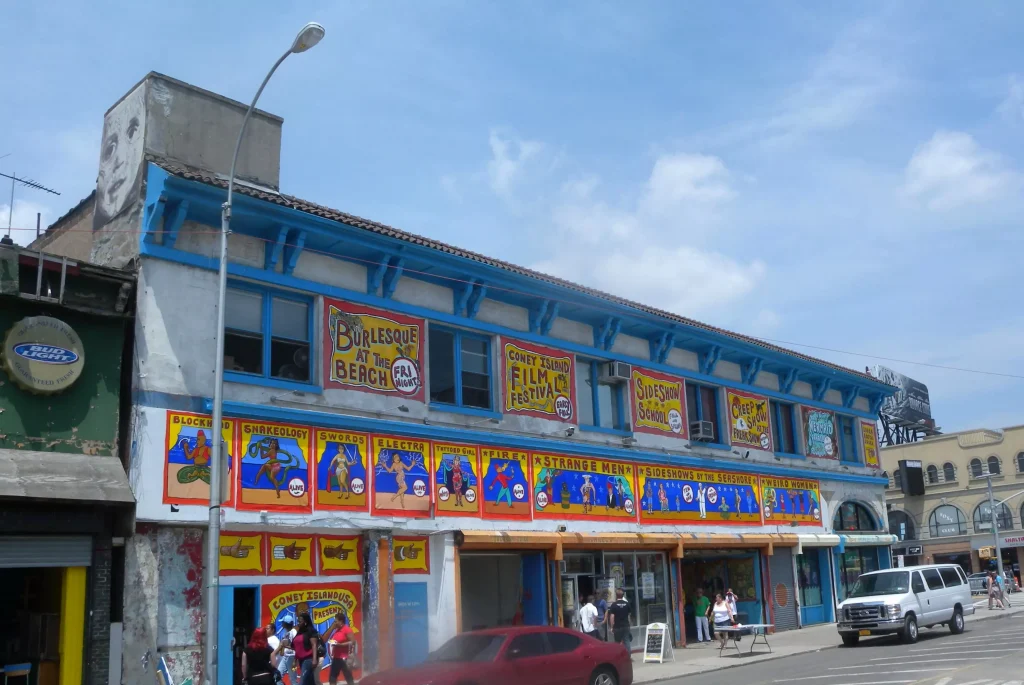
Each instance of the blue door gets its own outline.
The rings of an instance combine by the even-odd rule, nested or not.
[[[528,625],[547,625],[547,614],[546,599],[547,595],[545,565],[545,553],[523,554],[521,558],[523,624]]]
[[[424,662],[429,652],[428,631],[427,586],[426,582],[401,582],[395,584],[395,631],[396,665],[401,668],[408,667]]]

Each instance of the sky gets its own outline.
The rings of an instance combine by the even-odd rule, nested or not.
[[[17,242],[32,240],[37,211],[48,226],[95,187],[103,113],[151,69],[246,102],[304,22],[318,20],[328,31],[320,46],[285,61],[260,100],[261,108],[284,117],[281,186],[287,193],[802,351],[858,370],[881,363],[928,384],[936,423],[945,431],[1024,424],[1024,51],[1020,39],[1024,2],[760,2],[393,0],[330,2],[64,2],[5,3],[0,97],[0,172],[27,176],[61,192],[60,197],[17,187],[13,220]],[[7,225],[10,187],[0,180],[0,229]]]

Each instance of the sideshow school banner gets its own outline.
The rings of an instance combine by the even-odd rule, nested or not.
[[[761,506],[756,475],[707,470],[646,465],[638,466],[641,498],[640,523],[682,522],[689,523],[759,525],[761,521]]]
[[[481,488],[483,507],[483,517],[489,519],[531,520],[530,503],[528,496],[530,489],[529,454],[523,451],[489,448],[480,449],[482,462],[481,471],[483,475]]]
[[[376,435],[372,439],[373,462],[371,512],[376,515],[380,514],[413,517],[429,517],[431,505],[431,446],[429,441]]]
[[[242,509],[308,513],[311,509],[309,456],[311,439],[310,428],[302,426],[242,420],[240,424],[241,461],[239,494],[237,508]]]
[[[315,545],[313,536],[279,536],[268,533],[269,561],[269,575],[315,575]]]
[[[326,298],[324,304],[324,379],[326,388],[345,388],[404,397],[419,401],[424,399],[422,361],[424,320]]]
[[[807,457],[830,459],[834,460],[838,459],[838,446],[837,439],[836,418],[833,412],[812,407],[802,406],[802,419],[806,448]]]
[[[633,366],[631,374],[631,384],[634,427],[635,431],[683,438],[687,438],[685,395],[682,379]]]
[[[480,469],[477,446],[446,443],[433,443],[434,487],[435,513],[442,516],[465,516],[478,517],[480,513]]]
[[[210,465],[213,437],[212,416],[168,411],[165,437],[164,490],[163,503],[168,504],[208,504],[210,493]],[[231,506],[234,502],[234,486],[233,482],[236,446],[235,437],[237,421],[225,418],[222,422],[222,436],[228,468],[224,476],[228,479],[228,497],[223,504]]]
[[[762,497],[764,521],[765,525],[794,523],[804,525],[821,525],[821,507],[818,481],[761,476],[759,479]]]
[[[260,588],[262,626],[273,623],[277,630],[277,638],[283,637],[285,632],[280,621],[288,620],[297,626],[297,616],[308,612],[318,633],[323,635],[333,623],[336,615],[340,612],[345,614],[354,633],[360,655],[363,643],[361,603],[361,583],[336,581],[322,584],[264,584]],[[319,682],[327,682],[327,669],[319,672]]]
[[[533,479],[533,512],[535,518],[590,520],[636,520],[635,470],[631,464],[590,458],[533,453],[531,458]]]
[[[319,556],[319,574],[324,575],[349,575],[362,574],[362,548],[360,536],[332,536],[322,535],[317,537],[317,545]]]
[[[266,536],[262,533],[236,533],[225,531],[220,533],[219,542],[219,574],[225,576],[254,575],[265,575],[267,566],[266,561]]]
[[[316,461],[315,480],[315,504],[317,509],[336,510],[367,511],[368,489],[367,468],[369,449],[369,437],[365,434],[316,428],[314,432],[315,443],[314,452]]]
[[[574,358],[570,354],[519,341],[502,340],[502,375],[504,406],[504,413],[524,415],[569,422],[575,418],[576,411]]]
[[[869,422],[861,421],[861,431],[865,457],[865,464],[870,467],[879,468],[880,466],[876,425],[874,422]]]
[[[727,393],[727,400],[729,411],[731,442],[731,446],[742,446],[762,450],[772,450],[772,433],[768,398],[740,391],[729,389]]]

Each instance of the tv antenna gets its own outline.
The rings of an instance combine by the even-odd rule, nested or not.
[[[11,190],[9,210],[8,228],[4,242],[10,244],[13,242],[10,237],[12,228],[13,218],[13,208],[15,187],[19,183],[29,188],[40,190],[59,196],[59,192],[45,186],[38,182],[28,178],[17,177],[15,173],[8,175],[0,172],[0,177],[11,179]]]

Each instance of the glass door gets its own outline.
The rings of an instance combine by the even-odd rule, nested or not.
[[[660,552],[636,554],[637,580],[637,601],[639,625],[646,625],[652,623],[663,623],[668,624],[668,598],[665,555]]]
[[[579,605],[578,596],[578,589],[577,576],[562,576],[561,581],[562,626],[567,628],[578,629],[578,609]]]

